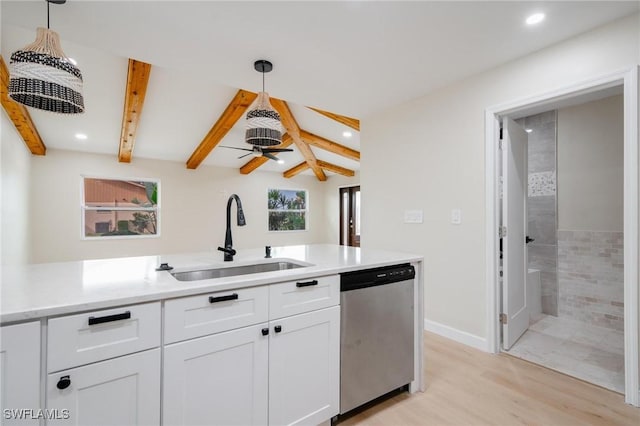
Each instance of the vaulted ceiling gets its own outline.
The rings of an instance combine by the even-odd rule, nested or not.
[[[77,60],[85,81],[85,114],[67,117],[31,109],[3,105],[10,117],[18,117],[22,132],[47,147],[110,154],[122,161],[150,158],[184,162],[190,169],[203,164],[238,168],[243,174],[259,168],[292,177],[298,173],[314,174],[319,180],[334,173],[349,174],[359,169],[360,133],[357,119],[424,94],[436,88],[490,68],[639,10],[638,2],[579,1],[571,2],[310,2],[68,1],[66,5],[51,7],[51,28],[60,33],[65,53]],[[253,69],[253,61],[264,58],[274,62],[274,71],[266,75],[266,88],[288,131],[284,140],[295,152],[279,154],[286,164],[258,159],[237,159],[243,153],[223,146],[245,147],[243,113],[250,98],[261,88],[262,76]],[[2,24],[2,55],[7,62],[11,52],[33,41],[36,27],[46,25],[45,0],[31,1],[4,1],[0,3]],[[522,22],[528,14],[542,9],[548,18],[540,28],[526,28]],[[73,136],[77,133],[87,134],[87,140],[79,141]],[[347,130],[353,134],[349,139],[342,134]]]

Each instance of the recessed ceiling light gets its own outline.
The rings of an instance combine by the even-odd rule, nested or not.
[[[352,132],[349,131],[345,131],[341,134],[345,137],[348,138],[352,137]]]
[[[529,25],[533,25],[537,24],[541,22],[545,19],[545,14],[543,13],[537,13],[530,15],[526,20],[526,24]]]
[[[277,162],[279,164],[284,164],[285,162],[284,160],[280,159],[278,159]]]
[[[533,130],[529,128],[528,128],[524,130],[528,133],[531,133]]]
[[[81,140],[87,140],[89,136],[83,133],[76,133],[75,135],[76,139]]]

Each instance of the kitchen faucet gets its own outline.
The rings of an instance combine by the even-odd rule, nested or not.
[[[231,209],[232,201],[235,199],[237,206],[237,226],[245,226],[246,223],[240,198],[236,194],[232,194],[228,199],[226,211],[226,230],[224,247],[218,247],[218,250],[224,252],[224,261],[233,261],[233,257],[236,253],[232,246],[231,219]]]

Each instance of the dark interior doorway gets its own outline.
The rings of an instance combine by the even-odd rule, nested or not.
[[[360,186],[340,188],[340,244],[355,247],[360,247],[360,211],[361,207]]]

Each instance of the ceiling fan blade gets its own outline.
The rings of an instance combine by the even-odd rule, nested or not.
[[[262,152],[265,153],[284,152],[292,152],[293,150],[294,149],[286,148],[262,148]]]
[[[264,149],[263,151],[263,156],[268,158],[272,160],[278,161],[278,158],[275,156],[267,152],[264,152]]]
[[[247,153],[249,154],[245,154],[239,157],[238,158],[238,159],[242,159],[242,158],[252,155],[252,153]]]
[[[220,147],[228,148],[233,149],[247,151],[253,152],[253,150],[251,149],[241,148],[229,146],[226,146],[220,145]]]

